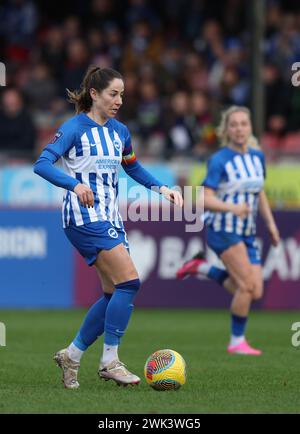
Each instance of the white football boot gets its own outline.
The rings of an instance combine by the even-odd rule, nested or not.
[[[109,380],[113,380],[120,386],[126,386],[130,384],[133,385],[138,385],[140,382],[140,378],[134,374],[129,371],[128,370],[123,363],[118,360],[114,360],[109,364],[105,366],[101,363],[100,364],[98,372],[99,377],[107,381]]]
[[[79,383],[77,380],[78,370],[80,366],[80,363],[74,361],[69,357],[67,349],[63,349],[54,354],[54,359],[58,367],[62,369],[63,373],[63,377],[62,381],[65,387],[69,389],[75,389],[79,388]]]

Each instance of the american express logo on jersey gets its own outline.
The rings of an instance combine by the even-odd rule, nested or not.
[[[108,169],[116,170],[120,164],[120,159],[103,158],[101,159],[97,159],[95,163],[97,167],[99,170]]]

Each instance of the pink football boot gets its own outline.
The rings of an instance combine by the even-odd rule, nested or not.
[[[193,257],[193,258],[186,262],[177,270],[176,275],[177,279],[181,279],[181,280],[189,276],[190,275],[194,275],[199,273],[198,268],[200,265],[207,262],[204,258],[204,253],[200,252]]]
[[[237,345],[229,345],[227,348],[227,352],[231,354],[236,354],[249,355],[260,356],[262,353],[262,351],[257,349],[252,348],[247,342],[245,339],[244,341]]]

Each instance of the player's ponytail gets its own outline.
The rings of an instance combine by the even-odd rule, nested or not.
[[[219,125],[217,128],[217,135],[220,141],[221,146],[223,147],[228,145],[229,141],[228,135],[227,132],[228,122],[231,115],[232,114],[238,112],[242,112],[246,113],[249,117],[251,123],[251,113],[249,109],[247,107],[243,106],[232,106],[225,110],[223,111],[221,115],[221,120]],[[248,141],[248,146],[249,146],[253,148],[260,149],[260,147],[257,138],[252,134],[251,134]]]
[[[76,113],[87,112],[89,111],[93,103],[90,93],[90,89],[94,89],[98,92],[100,92],[109,86],[110,82],[115,78],[123,80],[122,75],[117,71],[113,69],[109,68],[102,68],[95,66],[90,66],[87,71],[84,78],[79,90],[71,91],[67,88],[68,101],[74,104],[76,109]]]

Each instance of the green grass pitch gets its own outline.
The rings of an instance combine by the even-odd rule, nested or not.
[[[85,314],[85,310],[55,311],[0,311],[0,321],[6,324],[6,347],[0,347],[0,413],[140,413],[151,414],[174,413],[298,413],[300,409],[300,349],[291,345],[291,324],[300,320],[300,312],[253,312],[250,317],[247,336],[250,342],[264,351],[263,356],[258,358],[226,354],[229,325],[229,316],[227,311],[179,310],[145,310],[136,308],[119,352],[120,358],[134,372],[143,378],[138,387],[119,388],[114,382],[100,381],[97,376],[97,369],[102,346],[102,339],[95,343],[83,357],[79,375],[80,389],[72,391],[64,389],[61,382],[61,371],[55,365],[52,359],[54,352],[64,347],[72,340]],[[178,391],[158,392],[151,389],[146,383],[143,376],[143,366],[148,356],[157,349],[171,348],[182,354],[187,364],[187,383]]]

